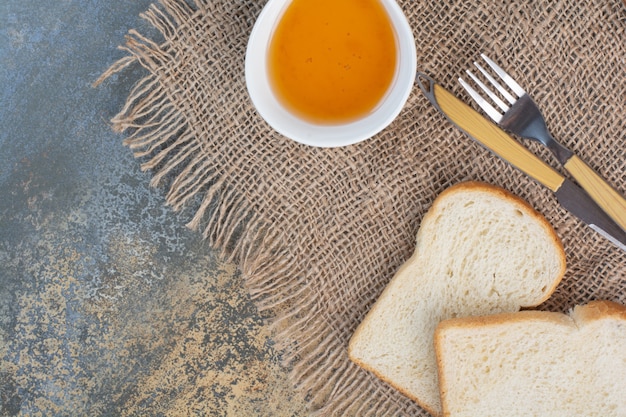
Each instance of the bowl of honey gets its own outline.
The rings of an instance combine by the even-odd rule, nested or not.
[[[245,67],[246,84],[251,99],[258,112],[273,129],[285,136],[303,144],[322,147],[335,147],[353,144],[374,136],[390,124],[402,110],[414,85],[417,64],[414,38],[407,19],[395,0],[269,0],[256,21],[247,44]]]

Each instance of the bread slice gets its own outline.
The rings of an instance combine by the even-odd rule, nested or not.
[[[435,340],[440,374],[441,391],[444,416],[505,416],[509,417],[546,416],[554,417],[586,416],[626,416],[626,307],[612,302],[596,301],[583,306],[577,306],[569,315],[548,312],[528,311],[477,318],[456,319],[442,322],[436,332]]]
[[[565,271],[565,257],[562,245],[549,223],[525,202],[500,188],[477,182],[465,182],[452,187],[441,193],[423,219],[418,232],[415,253],[398,271],[351,338],[348,351],[352,361],[373,373],[415,401],[433,415],[441,414],[436,360],[433,342],[435,328],[441,320],[456,317],[518,311],[521,306],[535,306],[547,299],[560,281]]]

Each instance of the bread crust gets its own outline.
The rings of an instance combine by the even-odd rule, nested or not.
[[[525,200],[501,187],[478,181],[466,181],[452,186],[443,191],[434,201],[432,207],[428,211],[424,217],[423,222],[428,218],[438,212],[437,206],[443,202],[448,194],[470,190],[474,190],[481,191],[495,195],[516,205],[521,211],[535,219],[542,227],[546,232],[559,252],[560,270],[556,279],[552,282],[552,286],[546,290],[544,297],[535,304],[521,306],[523,307],[534,307],[546,301],[554,292],[565,274],[567,265],[565,251],[562,242],[553,227],[543,215],[536,210]],[[416,252],[420,249],[418,248],[422,228],[418,232]]]
[[[594,300],[583,306],[576,306],[571,314],[571,315],[577,323],[584,323],[609,317],[615,317],[619,319],[626,320],[626,306],[623,305],[616,302],[605,300]]]
[[[603,300],[595,300],[583,305],[578,305],[574,307],[573,312],[568,315],[558,312],[531,310],[527,310],[511,313],[504,313],[482,316],[452,318],[441,322],[437,327],[435,335],[448,328],[457,327],[467,328],[506,323],[537,320],[540,321],[551,321],[556,324],[565,325],[578,325],[593,321],[610,317],[615,317],[626,321],[626,306],[613,301]]]
[[[439,415],[438,411],[433,409],[429,406],[421,401],[411,393],[400,386],[396,385],[386,377],[367,365],[367,364],[353,357],[350,353],[350,345],[348,349],[348,354],[351,361],[366,371],[370,372],[382,381],[416,403],[422,408],[432,415],[435,416]]]
[[[439,323],[435,331],[434,344],[436,354],[443,416],[449,416],[451,412],[447,410],[446,392],[443,387],[447,386],[444,370],[444,362],[442,356],[442,333],[451,328],[460,328],[467,329],[519,322],[541,321],[550,322],[561,326],[580,327],[593,321],[611,317],[626,321],[626,306],[618,303],[606,300],[596,300],[583,305],[575,306],[569,315],[557,312],[528,310],[511,313],[503,313],[485,316],[465,317],[445,320]]]
[[[550,297],[560,282],[565,273],[566,267],[566,258],[562,243],[560,239],[549,222],[527,202],[504,189],[500,187],[477,181],[467,181],[452,186],[443,191],[434,201],[422,220],[422,224],[428,221],[431,216],[437,216],[440,212],[439,205],[445,203],[446,199],[455,193],[470,191],[484,192],[495,196],[510,203],[523,213],[536,221],[543,228],[559,254],[559,260],[560,268],[549,288],[544,292],[543,297],[536,303],[521,307],[530,307],[538,305]],[[434,410],[401,386],[390,380],[366,363],[362,361],[353,354],[353,345],[355,340],[360,339],[363,329],[368,325],[370,318],[376,315],[383,301],[389,297],[390,285],[387,285],[370,310],[365,318],[358,326],[349,342],[348,349],[349,358],[360,367],[370,372],[383,381],[396,389],[404,395],[414,401],[431,414],[436,416],[440,414],[438,410]],[[391,283],[395,277],[404,273],[406,269],[411,268],[420,251],[420,240],[424,229],[420,227],[416,239],[416,246],[412,255],[398,270],[390,281]]]
[[[477,328],[491,325],[515,322],[532,321],[549,321],[557,324],[575,327],[576,325],[572,318],[561,313],[530,310],[526,310],[513,313],[503,313],[486,316],[463,317],[445,320],[439,323],[435,331],[434,340],[434,346],[439,379],[439,383],[442,411],[442,415],[446,417],[451,414],[447,409],[447,392],[443,387],[447,386],[444,369],[444,363],[442,359],[442,338],[441,334],[446,330],[452,328]]]
[[[357,358],[353,353],[353,344],[355,340],[359,339],[362,331],[368,321],[368,317],[375,313],[379,308],[379,301],[383,298],[389,287],[387,286],[372,307],[363,321],[359,325],[353,334],[349,342],[347,351],[349,359],[358,366],[376,376],[376,377],[416,403],[433,416],[439,415],[438,411],[433,409],[429,405],[424,403],[417,397],[403,387],[398,384],[394,384],[391,380],[366,363]],[[406,266],[406,262],[394,276],[394,277],[402,271]]]

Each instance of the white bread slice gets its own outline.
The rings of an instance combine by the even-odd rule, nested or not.
[[[549,223],[526,203],[501,188],[477,182],[465,182],[449,188],[438,196],[422,221],[417,237],[416,249],[413,255],[398,271],[351,338],[348,351],[351,360],[393,386],[435,416],[441,413],[436,359],[433,343],[434,329],[441,320],[456,317],[518,311],[521,306],[535,306],[548,299],[565,272],[565,255],[560,241]]]
[[[476,318],[456,319],[442,322],[436,332],[435,340],[440,373],[441,392],[444,415],[452,417],[473,416],[543,416],[557,417],[586,416],[626,416],[626,308],[620,304],[604,301],[596,301],[583,306],[577,306],[569,315],[547,312],[527,311]]]

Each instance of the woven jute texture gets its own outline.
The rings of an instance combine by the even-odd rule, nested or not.
[[[310,401],[312,414],[327,415],[423,416],[428,415],[415,404],[349,361],[347,354],[348,339],[398,268],[413,253],[419,222],[437,195],[449,186],[468,179],[499,185],[528,201],[551,222],[564,244],[569,269],[554,295],[539,308],[565,312],[574,305],[598,298],[626,303],[626,255],[560,207],[551,193],[485,150],[448,123],[415,87],[399,117],[380,134],[356,145],[331,150],[300,145],[275,133],[257,114],[247,94],[244,76],[244,56],[251,29],[265,1],[206,1],[161,0],[142,15],[161,33],[156,40],[131,30],[122,48],[129,53],[105,74],[103,79],[133,64],[145,67],[146,75],[129,94],[126,105],[113,120],[114,129],[127,132],[126,143],[153,175],[153,183],[168,187],[167,201],[174,209],[193,208],[189,224],[240,267],[257,307],[273,316],[274,337],[291,371],[292,383]],[[483,52],[503,64],[541,106],[552,133],[624,193],[626,185],[626,11],[621,0],[502,1],[498,0],[401,0],[401,5],[414,31],[419,70],[429,74],[452,92],[469,102],[456,80]],[[524,142],[532,151],[557,168],[556,160],[540,144]]]

